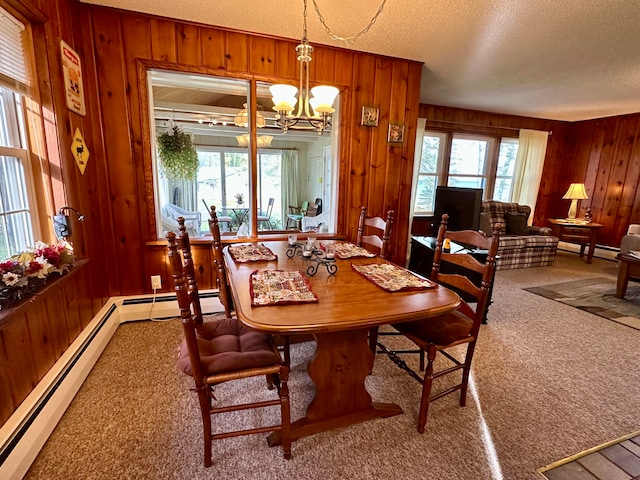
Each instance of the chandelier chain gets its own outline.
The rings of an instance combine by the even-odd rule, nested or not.
[[[381,13],[387,1],[383,0],[375,14],[367,26],[355,35],[344,37],[333,33],[330,29],[321,13],[316,0],[312,0],[317,14],[328,35],[334,40],[343,41],[349,46],[355,43],[360,36],[368,32],[370,28],[374,25],[378,17]],[[306,28],[306,12],[307,0],[304,1],[305,23]]]

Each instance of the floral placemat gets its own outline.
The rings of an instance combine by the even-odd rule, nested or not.
[[[335,245],[335,254],[337,258],[343,259],[359,257],[375,257],[375,255],[364,248],[351,243],[339,243]]]
[[[434,282],[420,277],[405,269],[390,263],[379,263],[381,264],[352,265],[353,269],[376,285],[385,290],[391,292],[417,290],[432,288],[436,286]]]
[[[252,306],[260,306],[290,304],[318,302],[318,298],[311,289],[311,286],[307,278],[299,271],[265,270],[255,270],[250,277],[250,289]]]
[[[229,252],[233,259],[237,263],[243,263],[265,261],[273,261],[277,259],[277,255],[274,254],[272,250],[267,247],[263,244],[241,244],[239,245],[233,245],[229,246]]]

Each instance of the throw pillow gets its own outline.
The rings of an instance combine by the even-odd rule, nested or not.
[[[514,235],[524,235],[529,233],[529,228],[527,224],[528,216],[523,213],[509,212],[505,212],[504,216],[506,224],[506,233]]]
[[[489,215],[486,213],[482,212],[480,215],[479,224],[479,230],[480,230],[485,233],[485,236],[489,238],[493,236],[493,231]]]

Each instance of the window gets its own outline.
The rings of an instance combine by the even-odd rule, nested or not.
[[[494,199],[504,201],[510,201],[518,147],[518,140],[514,138],[429,131],[425,131],[423,138],[422,149],[415,188],[414,214],[433,215],[436,186],[441,185],[466,188],[483,188],[484,199]]]
[[[0,86],[0,261],[21,251],[34,244],[34,219],[30,212],[30,205],[35,205],[35,199],[33,194],[32,175],[28,158],[28,151],[24,148],[25,142],[24,125],[22,113],[22,96]]]
[[[36,208],[32,173],[28,155],[22,95],[15,92],[27,90],[27,72],[23,46],[24,26],[0,7],[0,261],[23,250],[34,244],[34,234],[39,236],[40,230],[36,220],[30,212]]]

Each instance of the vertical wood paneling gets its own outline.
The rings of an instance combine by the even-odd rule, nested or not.
[[[176,38],[178,63],[185,64],[198,65],[202,65],[202,54],[201,50],[202,46],[200,39],[200,29],[194,25],[184,24],[177,24],[175,29],[176,33]]]
[[[242,72],[246,72],[248,68],[248,35],[235,32],[226,32],[226,52],[227,68],[229,71]]]
[[[276,60],[275,65],[275,74],[279,77],[285,79],[299,79],[298,72],[299,63],[296,59],[295,46],[294,42],[278,41],[275,46],[275,56]]]
[[[108,9],[93,17],[98,78],[100,92],[99,96],[102,114],[107,159],[119,159],[108,163],[109,191],[114,231],[113,241],[116,246],[116,258],[112,260],[112,267],[118,271],[119,284],[122,295],[145,291],[142,277],[143,261],[140,253],[144,247],[140,234],[143,229],[138,207],[143,193],[138,191],[137,177],[133,160],[131,129],[131,119],[127,116],[130,110],[139,110],[139,106],[129,104],[129,97],[125,66],[120,15]],[[156,51],[156,45],[152,43],[152,51]],[[140,273],[131,276],[132,271]]]
[[[225,46],[225,35],[223,31],[210,28],[203,28],[201,33],[202,49],[202,54],[203,64],[216,69],[226,69]]]
[[[276,55],[275,40],[267,38],[262,38],[253,36],[249,36],[249,70],[254,74],[273,75],[275,71],[275,64],[274,60]]]
[[[64,277],[55,278],[37,295],[14,307],[0,311],[0,426],[4,423],[50,369],[80,331],[94,316],[90,299],[87,293],[89,271],[86,267],[86,261],[81,261]]]
[[[351,149],[346,167],[349,173],[346,185],[341,185],[341,189],[346,187],[346,216],[347,234],[350,238],[355,239],[361,205],[368,205],[369,199],[369,193],[367,188],[373,130],[381,127],[367,127],[358,125],[353,132],[351,142]],[[354,94],[353,101],[354,108],[365,106],[374,106],[373,94],[375,77],[375,58],[370,56],[358,55],[354,58],[354,65],[352,82]],[[373,72],[369,75],[361,75],[360,72]]]
[[[150,20],[152,47],[152,59],[155,60],[167,62],[177,62],[177,51],[175,29],[175,22],[153,18]]]

